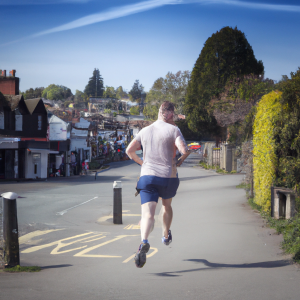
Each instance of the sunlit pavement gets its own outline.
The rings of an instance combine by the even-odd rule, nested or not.
[[[10,191],[18,193],[22,198],[18,198],[18,215],[20,236],[21,265],[36,265],[43,268],[40,273],[0,274],[0,299],[211,299],[299,299],[298,283],[300,278],[297,266],[291,265],[279,248],[281,237],[274,234],[273,230],[266,228],[259,215],[251,210],[247,204],[244,190],[235,188],[242,181],[242,175],[221,175],[194,166],[198,160],[197,154],[192,154],[179,170],[180,184],[178,193],[173,201],[174,217],[172,226],[173,242],[168,246],[161,244],[161,203],[157,207],[155,228],[149,239],[151,247],[146,264],[142,269],[135,268],[133,256],[140,242],[139,222],[140,218],[140,198],[134,196],[136,183],[139,172],[139,166],[129,161],[113,163],[110,169],[99,174],[95,180],[94,174],[59,180],[55,179],[44,182],[1,183],[1,192]],[[122,181],[123,225],[114,225],[112,220],[113,202],[113,184],[115,180]]]

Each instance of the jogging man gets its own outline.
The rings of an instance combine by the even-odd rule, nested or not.
[[[140,192],[141,200],[141,235],[142,241],[135,257],[135,263],[138,268],[143,267],[146,262],[146,254],[150,248],[148,237],[154,225],[154,219],[155,211],[159,197],[162,197],[163,213],[163,221],[164,235],[162,240],[165,245],[169,245],[172,241],[172,237],[170,228],[173,215],[171,204],[172,199],[176,194],[179,183],[175,161],[176,147],[186,157],[189,151],[180,130],[175,126],[168,123],[173,123],[174,111],[174,104],[166,100],[160,107],[157,121],[141,130],[128,146],[126,152],[128,156],[136,162],[141,165],[141,172],[137,187]],[[137,156],[136,151],[141,149],[141,145],[143,148],[143,161]]]

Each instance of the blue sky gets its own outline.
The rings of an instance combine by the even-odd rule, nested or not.
[[[263,61],[265,68],[265,76],[275,80],[280,80],[282,75],[288,75],[300,67],[300,2],[295,0],[161,0],[148,0],[144,1],[132,0],[0,0],[0,69],[5,70],[17,69],[16,75],[21,78],[20,89],[24,91],[31,87],[46,87],[51,83],[68,86],[74,94],[76,89],[83,91],[94,68],[98,68],[104,80],[104,85],[116,87],[120,86],[129,91],[137,78],[147,92],[157,78],[165,76],[169,71],[192,70],[206,40],[215,32],[226,26],[236,27],[245,33],[257,59]]]

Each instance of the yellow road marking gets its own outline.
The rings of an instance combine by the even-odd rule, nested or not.
[[[64,241],[69,240],[80,237],[92,234],[92,232],[88,232],[90,233],[86,233],[63,239],[53,242],[43,245],[31,247],[22,251],[21,253],[31,253],[48,247],[59,244],[59,242],[60,242]]]
[[[98,240],[103,238],[104,237],[101,237],[94,239],[82,242],[80,243],[86,243]]]
[[[43,231],[39,230],[32,232],[31,232],[20,237],[19,238],[19,244],[24,244],[33,238],[39,236],[47,234],[53,232],[63,230],[65,229],[54,229],[52,230],[45,230]]]
[[[84,240],[91,238],[90,236],[87,238],[80,239],[69,243],[62,243],[62,241],[59,241],[57,247],[52,250],[50,254],[54,254],[52,255],[66,253],[76,250],[79,250],[84,248],[88,246],[87,245],[80,247],[67,250],[58,252],[61,248],[66,247],[72,244],[83,241]],[[99,234],[97,235],[92,236],[92,238],[98,236],[99,236]],[[107,236],[103,236],[100,238],[104,238]],[[102,235],[101,233],[100,235]]]
[[[150,251],[152,248],[153,252],[149,255],[147,255],[147,258],[149,258],[155,255],[158,251],[158,249],[153,247],[150,247]],[[128,258],[121,263],[126,263],[133,259],[135,256],[135,254],[134,254]]]
[[[113,218],[113,217],[112,213],[111,215],[105,216],[102,217],[97,220],[97,222],[104,222],[108,220],[109,219]],[[122,216],[126,217],[139,216],[140,218],[141,214],[122,214]]]
[[[137,236],[135,235],[120,235],[122,236],[117,236],[116,238],[105,242],[99,245],[98,245],[91,247],[88,248],[74,255],[74,256],[79,257],[85,257],[102,258],[118,258],[123,256],[119,256],[103,255],[91,255],[85,254],[93,250],[108,244],[121,239],[125,237],[133,236]]]
[[[136,229],[140,229],[140,225],[132,224],[130,224],[125,227],[123,228],[127,230]]]

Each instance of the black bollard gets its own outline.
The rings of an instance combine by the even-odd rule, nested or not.
[[[116,224],[122,224],[122,182],[120,181],[114,181],[113,188],[113,193],[114,197],[113,202],[114,200],[113,207],[113,223]]]
[[[13,267],[20,264],[18,233],[17,209],[17,205],[16,200],[18,197],[17,193],[8,192],[1,195],[3,199],[3,246],[3,250],[4,262],[7,267]]]

